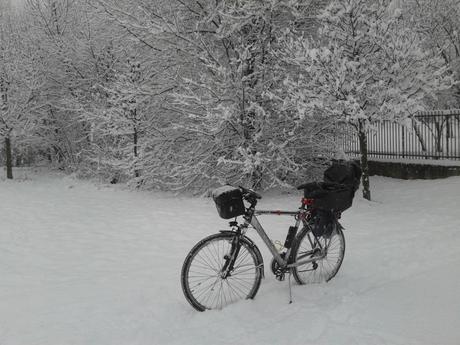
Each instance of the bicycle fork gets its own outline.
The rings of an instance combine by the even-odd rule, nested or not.
[[[241,229],[239,229],[235,232],[236,236],[234,236],[232,240],[230,252],[224,256],[225,261],[224,265],[221,270],[221,278],[224,279],[231,275],[232,270],[233,272],[235,262],[239,254],[241,246],[241,240],[242,234]]]

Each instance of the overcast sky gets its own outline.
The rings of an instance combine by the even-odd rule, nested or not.
[[[20,5],[25,1],[23,0],[8,0],[10,1],[12,5]]]
[[[24,3],[24,0],[0,0],[0,3],[7,3],[7,4],[9,3],[14,6],[16,7],[19,6]]]

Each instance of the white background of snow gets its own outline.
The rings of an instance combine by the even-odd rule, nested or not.
[[[287,282],[277,282],[269,271],[269,255],[254,231],[249,233],[263,251],[266,262],[266,277],[255,300],[237,303],[221,311],[195,312],[182,296],[179,278],[183,260],[190,249],[199,239],[226,227],[226,222],[218,218],[213,202],[209,199],[178,197],[163,193],[123,191],[118,188],[98,186],[55,174],[27,174],[25,181],[0,181],[0,345],[130,344],[364,344],[425,344],[458,345],[460,341],[460,177],[431,181],[406,181],[372,177],[374,203],[365,202],[359,195],[343,217],[347,247],[344,263],[337,277],[327,284],[293,287],[294,304],[288,305]],[[295,209],[301,195],[295,191],[292,195],[265,194],[259,208]],[[260,219],[273,239],[283,240],[291,218],[266,216]]]

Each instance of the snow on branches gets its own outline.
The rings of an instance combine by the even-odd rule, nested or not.
[[[295,112],[283,109],[283,102],[271,92],[282,83],[285,73],[275,53],[279,48],[280,39],[289,28],[294,27],[305,32],[312,28],[312,16],[322,1],[204,1],[194,2],[178,1],[153,3],[141,1],[133,11],[127,2],[123,3],[107,0],[99,0],[100,7],[116,21],[141,41],[162,49],[162,53],[171,57],[171,62],[177,65],[177,85],[167,106],[174,122],[162,131],[168,135],[148,151],[145,183],[169,189],[191,188],[202,190],[219,183],[245,184],[255,188],[265,188],[280,184],[287,185],[312,176],[314,167],[329,153],[317,138],[327,134],[313,135],[321,130],[306,120],[299,121]]]
[[[241,184],[255,188],[292,185],[312,178],[338,151],[335,143],[342,122],[354,126],[360,138],[365,187],[368,183],[366,157],[366,130],[373,122],[389,119],[402,122],[453,84],[454,75],[446,66],[455,66],[458,38],[454,14],[447,15],[446,30],[440,30],[440,20],[455,1],[418,1],[418,9],[411,12],[412,5],[392,0],[292,0],[288,1],[232,0],[99,0],[89,1],[49,0],[27,0],[21,20],[24,30],[17,32],[20,49],[3,49],[0,69],[1,118],[11,126],[23,127],[21,143],[40,138],[40,152],[52,162],[88,175],[98,175],[109,181],[127,181],[138,187],[202,191],[221,183]],[[432,22],[423,23],[422,16],[430,7],[437,10]],[[441,53],[434,54],[436,37],[442,37]],[[22,84],[14,86],[9,81],[13,73]],[[14,109],[12,103],[27,107]],[[7,57],[14,53],[21,59]]]
[[[292,73],[286,78],[284,83],[289,90],[288,103],[295,107],[301,116],[311,116],[318,111],[337,122],[348,122],[359,132],[364,173],[365,197],[371,198],[368,190],[366,133],[369,123],[386,119],[400,121],[423,108],[428,99],[435,98],[438,91],[450,88],[453,84],[452,75],[440,58],[434,57],[423,50],[419,36],[406,26],[401,17],[401,11],[392,7],[392,0],[345,0],[332,2],[319,16],[321,27],[317,40],[311,40],[304,36],[293,35],[286,40],[283,54],[284,60],[292,67]]]

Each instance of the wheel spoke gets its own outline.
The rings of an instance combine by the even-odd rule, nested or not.
[[[242,255],[241,253],[241,249],[245,248],[244,247],[240,249],[240,253],[235,261],[235,262],[234,266],[238,266],[243,263],[245,259],[249,256],[249,251],[246,250]]]
[[[243,295],[246,298],[248,294],[252,287],[252,283],[248,282],[242,280],[236,279],[233,277],[231,277],[227,280],[229,280],[229,284],[233,284],[233,287],[239,290]]]
[[[254,270],[255,270],[255,266],[253,265],[247,265],[245,266],[249,268],[247,268],[243,270],[234,271],[232,274],[233,276],[236,275],[240,275],[240,274]],[[239,268],[243,267],[244,266],[240,266]]]
[[[217,279],[213,282],[212,282],[207,286],[202,289],[200,293],[196,295],[196,299],[198,299],[204,295],[204,294],[210,292],[208,291],[213,291],[214,288],[216,284],[219,280],[219,278],[215,278]]]

